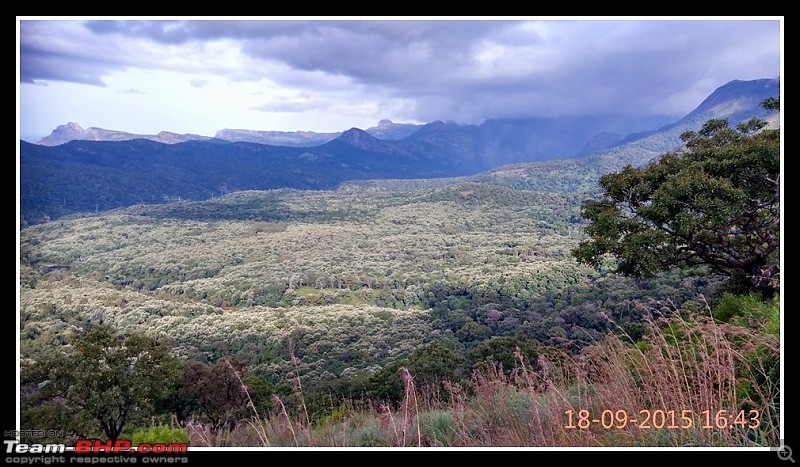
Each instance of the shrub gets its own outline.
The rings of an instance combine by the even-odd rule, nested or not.
[[[182,428],[177,427],[173,428],[162,425],[157,425],[146,428],[138,429],[133,433],[131,441],[133,445],[144,444],[157,444],[161,443],[165,444],[174,443],[189,443],[189,437],[186,431]]]

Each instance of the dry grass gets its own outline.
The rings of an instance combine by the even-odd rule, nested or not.
[[[555,354],[540,357],[535,366],[517,354],[517,366],[509,375],[494,367],[473,374],[471,380],[462,385],[448,384],[449,396],[446,404],[420,394],[408,369],[401,370],[405,393],[397,411],[385,403],[367,410],[350,410],[339,421],[312,426],[304,405],[295,419],[291,418],[280,398],[275,398],[276,415],[261,418],[251,403],[254,416],[227,433],[212,433],[200,426],[189,426],[192,445],[331,447],[356,446],[488,446],[499,447],[526,446],[674,446],[715,446],[730,447],[778,445],[777,407],[748,399],[747,394],[755,394],[760,401],[775,401],[778,388],[770,384],[764,362],[779,355],[778,340],[746,328],[717,323],[709,317],[684,318],[675,310],[664,310],[647,321],[649,331],[641,342],[632,342],[624,333],[614,334],[585,348],[579,355]],[[742,409],[747,416],[750,409],[758,410],[759,426],[756,430],[716,416],[721,410],[737,416]],[[743,425],[755,425],[751,417]]]

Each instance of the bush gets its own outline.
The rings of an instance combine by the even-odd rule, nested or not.
[[[138,429],[133,433],[131,441],[133,445],[144,444],[142,443],[151,444],[189,443],[189,437],[186,431],[182,428],[173,428],[161,425]]]
[[[766,332],[775,336],[779,336],[780,330],[780,314],[779,295],[775,296],[770,302],[764,302],[758,294],[752,293],[748,295],[735,295],[731,293],[725,293],[720,298],[713,310],[713,317],[719,321],[753,329],[763,328]]]
[[[423,412],[418,415],[418,420],[424,443],[431,446],[453,446],[456,440],[458,431],[455,418],[451,412],[444,410],[432,410],[434,411]]]

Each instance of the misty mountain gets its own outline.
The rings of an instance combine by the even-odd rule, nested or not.
[[[765,98],[780,96],[780,79],[776,78],[747,81],[734,80],[718,88],[694,110],[679,120],[656,130],[630,135],[611,147],[578,159],[565,159],[534,163],[505,165],[472,177],[473,181],[496,184],[521,189],[543,190],[565,192],[595,190],[598,179],[603,174],[619,170],[627,165],[641,166],[664,153],[682,146],[681,134],[688,130],[698,131],[710,118],[727,119],[731,125],[756,117],[767,121],[771,127],[777,128],[781,111],[767,111],[759,106]]]
[[[470,147],[490,160],[499,158],[505,162],[541,160],[577,156],[608,147],[621,140],[622,136],[610,139],[608,135],[624,135],[654,128],[672,122],[667,117],[659,116],[641,117],[594,116],[590,117],[565,117],[509,119],[490,119],[480,125],[461,125],[450,122],[445,125],[471,140]],[[193,140],[208,140],[213,138],[192,134],[180,134],[163,131],[155,135],[138,134],[92,127],[84,130],[78,123],[70,122],[57,128],[48,136],[39,140],[36,144],[48,146],[57,146],[74,140],[97,141],[128,141],[136,139],[145,139],[166,144],[173,144]],[[241,129],[224,129],[216,132],[214,138],[232,142],[250,142],[278,146],[309,147],[319,146],[340,137],[343,132],[329,133],[319,133],[311,131],[268,131]],[[419,124],[398,124],[384,118],[377,125],[362,131],[380,139],[397,141],[413,135],[426,125]]]
[[[365,131],[376,138],[388,140],[398,140],[416,133],[423,125],[419,124],[399,124],[387,119],[381,119],[377,126],[366,129]]]
[[[85,129],[76,123],[71,122],[64,125],[60,125],[48,136],[39,140],[37,144],[48,146],[57,146],[74,140],[97,141],[128,141],[136,139],[146,139],[166,144],[173,144],[193,140],[207,140],[211,138],[193,134],[179,134],[166,131],[162,131],[155,135],[143,135],[92,127]]]
[[[311,147],[321,145],[331,141],[342,135],[343,132],[327,133],[319,133],[311,131],[296,131],[292,132],[282,131],[267,131],[236,129],[223,129],[214,134],[216,138],[234,142],[251,142],[263,144],[283,146]],[[398,124],[387,119],[379,120],[378,125],[363,131],[379,139],[394,140],[400,139],[415,133],[423,126],[419,124]]]
[[[208,140],[212,137],[190,134],[179,134],[166,131],[162,131],[155,135],[139,134],[93,127],[86,129],[82,128],[78,123],[71,122],[59,126],[46,137],[42,138],[34,144],[49,146],[57,146],[74,140],[97,141],[128,141],[136,139],[145,139],[166,144],[173,144],[193,140]],[[267,131],[240,129],[223,129],[216,132],[214,138],[234,142],[251,142],[270,145],[285,146],[311,147],[320,145],[339,137],[343,132],[325,133],[319,133],[311,131]],[[387,119],[382,119],[375,127],[367,128],[366,132],[380,139],[396,140],[410,135],[418,130],[422,125],[418,124],[397,124]]]
[[[779,95],[779,80],[733,81],[717,89],[699,107],[677,122],[616,141],[615,129],[635,127],[636,122],[623,118],[567,117],[556,119],[489,120],[478,126],[436,121],[423,126],[405,125],[401,128],[390,122],[382,122],[384,134],[401,135],[405,130],[414,132],[398,139],[379,139],[369,132],[353,128],[322,144],[308,147],[268,145],[219,139],[194,139],[169,145],[143,138],[126,141],[72,141],[55,147],[20,142],[20,214],[22,227],[74,213],[106,210],[130,205],[205,199],[235,191],[283,188],[308,189],[331,189],[349,180],[410,179],[470,176],[486,181],[521,188],[555,190],[589,189],[599,175],[628,163],[640,164],[680,144],[680,134],[687,129],[698,130],[708,118],[730,118],[733,122],[753,116],[770,117],[758,104],[765,98]],[[594,152],[591,157],[574,158],[585,150],[616,143],[615,147]]]
[[[237,129],[224,129],[216,132],[215,138],[232,142],[250,142],[269,145],[288,146],[311,147],[326,143],[339,136],[342,132],[332,133],[319,133],[311,131],[297,131],[293,132],[277,131],[268,131]]]

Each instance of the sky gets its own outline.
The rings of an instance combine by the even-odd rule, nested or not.
[[[783,17],[718,18],[495,18],[303,18],[283,19],[106,17],[102,18],[17,17],[18,138],[34,143],[66,122],[139,134],[154,134],[164,131],[212,136],[220,129],[334,132],[375,126],[383,118],[399,123],[425,123],[437,120],[479,124],[490,118],[552,117],[569,115],[668,116],[677,120],[693,110],[717,88],[730,81],[780,77],[783,71]]]

